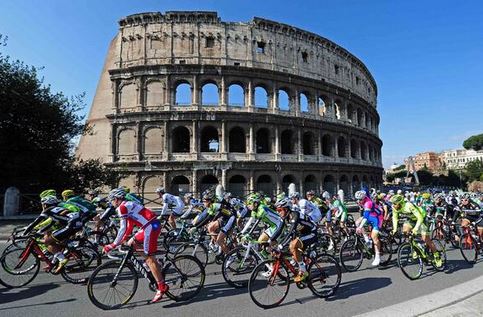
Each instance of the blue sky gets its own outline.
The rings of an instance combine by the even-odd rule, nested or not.
[[[67,96],[86,92],[86,104],[90,107],[110,40],[117,32],[117,22],[121,17],[138,12],[181,10],[216,10],[223,21],[250,21],[254,15],[293,25],[326,37],[346,48],[364,62],[375,78],[378,85],[378,110],[381,116],[380,135],[383,142],[383,161],[385,166],[401,161],[405,156],[428,150],[438,151],[461,147],[462,141],[472,134],[483,133],[483,1],[318,1],[254,0],[234,1],[225,0],[185,1],[132,1],[120,0],[86,1],[21,0],[0,2],[0,33],[9,36],[8,45],[2,51],[31,65],[45,67],[40,73],[55,91],[63,91]]]

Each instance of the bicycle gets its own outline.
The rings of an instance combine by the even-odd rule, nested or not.
[[[436,265],[434,260],[434,256],[427,246],[416,240],[412,232],[408,237],[408,241],[403,243],[399,248],[397,262],[404,275],[411,280],[417,280],[422,274],[424,265],[431,265],[437,271],[444,271],[446,264],[446,252],[444,246],[437,240],[432,240],[440,255],[442,263],[440,266]]]
[[[258,264],[252,272],[248,285],[249,294],[253,302],[258,306],[265,309],[275,307],[282,303],[288,293],[291,280],[290,271],[294,277],[298,274],[298,270],[292,265],[289,259],[289,254],[281,251],[276,248],[272,250],[272,259],[266,260]],[[307,286],[315,296],[322,298],[326,298],[333,295],[339,287],[341,279],[341,269],[336,259],[332,256],[328,254],[317,255],[310,247],[307,252],[303,255],[303,259],[307,266],[308,277],[303,281],[296,283],[297,287],[302,289]],[[275,299],[269,299],[270,295],[275,293]]]
[[[471,222],[468,226],[462,227],[463,233],[460,239],[460,243],[459,247],[462,255],[466,262],[473,264],[477,262],[478,254],[482,248],[480,239],[478,231],[476,224],[478,222]]]
[[[98,267],[92,274],[87,284],[88,297],[95,306],[104,310],[109,310],[119,308],[129,302],[135,294],[138,286],[139,274],[148,280],[150,289],[155,292],[157,288],[157,283],[152,273],[145,268],[142,262],[137,258],[135,248],[131,245],[127,251],[119,250],[125,256],[119,257],[108,255],[112,260],[105,263]],[[205,276],[205,271],[203,266],[197,258],[187,255],[182,255],[171,258],[169,253],[165,252],[163,258],[158,258],[162,268],[161,271],[164,276],[165,281],[169,286],[169,290],[165,293],[169,298],[178,302],[190,300],[198,294],[204,286]]]
[[[375,247],[373,242],[369,247],[365,242],[361,234],[357,233],[345,241],[342,245],[339,252],[339,257],[341,264],[347,272],[356,272],[362,265],[364,258],[369,260],[375,256]],[[392,248],[392,240],[387,235],[381,234],[379,236],[379,240],[381,244],[380,257],[380,266],[384,266],[388,265],[392,258],[393,249]]]
[[[447,220],[446,217],[439,218],[437,217],[435,221],[435,227],[431,233],[431,238],[439,241],[445,245],[449,243],[455,248],[459,247],[458,241],[456,239],[457,234],[455,222]]]
[[[176,247],[173,253],[175,255],[187,254],[196,257],[205,267],[209,264],[215,263],[216,259],[216,254],[214,250],[210,246],[210,239],[205,238],[212,235],[207,235],[205,229],[194,231],[191,237],[185,239],[192,241],[186,242]]]
[[[56,274],[54,270],[56,267],[51,260],[52,255],[47,251],[43,251],[37,240],[38,235],[33,234],[26,237],[25,247],[21,248],[12,248],[3,254],[0,258],[0,265],[5,273],[0,276],[0,283],[8,288],[16,288],[25,286],[32,282],[38,274],[40,269],[40,261],[46,263],[45,271],[55,275],[60,274],[67,281],[74,284],[81,284],[86,282],[92,270],[101,264],[101,257],[94,246],[88,240],[75,238],[64,242],[65,249],[64,253],[69,262]]]

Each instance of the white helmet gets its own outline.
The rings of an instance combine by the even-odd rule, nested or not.
[[[365,198],[366,196],[366,192],[364,191],[358,191],[355,193],[355,197],[357,200],[361,200]]]
[[[324,191],[322,195],[322,198],[327,200],[328,199],[332,198],[331,197],[330,193],[328,191]]]
[[[52,195],[48,195],[50,196],[46,196],[41,199],[41,203],[47,205],[56,205],[60,202],[56,197]]]
[[[111,191],[108,196],[108,201],[112,201],[115,198],[121,198],[121,199],[125,197],[126,193],[124,189],[120,188],[116,188]]]
[[[398,189],[397,192],[398,195],[401,195],[403,193],[401,189]]]
[[[290,194],[289,193],[289,198],[292,199],[297,198],[295,199],[300,199],[300,194],[298,192],[294,192]]]

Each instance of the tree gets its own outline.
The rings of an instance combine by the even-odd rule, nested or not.
[[[101,182],[109,182],[117,176],[112,176],[115,172],[104,167],[97,161],[76,161],[72,149],[73,145],[71,140],[80,135],[84,129],[83,118],[77,112],[84,107],[83,94],[69,98],[60,93],[53,93],[49,85],[44,84],[43,80],[39,79],[38,70],[19,61],[15,61],[0,52],[0,184],[0,192],[4,192],[7,187],[15,186],[25,193],[36,193],[46,188],[64,189],[96,186]],[[0,43],[5,38],[0,35]]]
[[[418,176],[420,184],[423,185],[431,185],[433,178],[433,174],[429,171],[426,169],[422,169],[417,171]]]
[[[465,166],[465,175],[468,179],[469,182],[472,182],[476,180],[479,180],[480,178],[483,174],[483,162],[479,160],[469,161]]]
[[[463,147],[466,149],[473,149],[477,151],[481,150],[483,147],[483,134],[478,134],[480,135],[475,135],[470,137],[463,142]]]

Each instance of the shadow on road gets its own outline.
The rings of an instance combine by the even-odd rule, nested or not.
[[[384,277],[369,277],[342,283],[339,288],[335,294],[326,300],[331,301],[342,299],[346,299],[353,296],[368,293],[388,286],[393,283],[390,278]]]
[[[26,288],[22,288],[18,289],[18,291],[6,289],[2,289],[2,297],[0,303],[5,304],[10,302],[19,301],[25,299],[29,299],[39,295],[42,295],[49,291],[59,287],[60,285],[52,283],[48,284],[42,284],[36,285]],[[68,299],[60,301],[48,302],[39,304],[27,305],[21,305],[13,307],[0,308],[0,311],[5,310],[17,308],[22,308],[31,306],[48,305],[59,303],[68,302],[74,301],[76,299]]]
[[[465,261],[465,260],[459,259],[461,260],[448,260],[446,265],[447,269],[445,271],[446,274],[450,274],[461,270],[469,269],[473,268],[475,264],[471,264]]]

